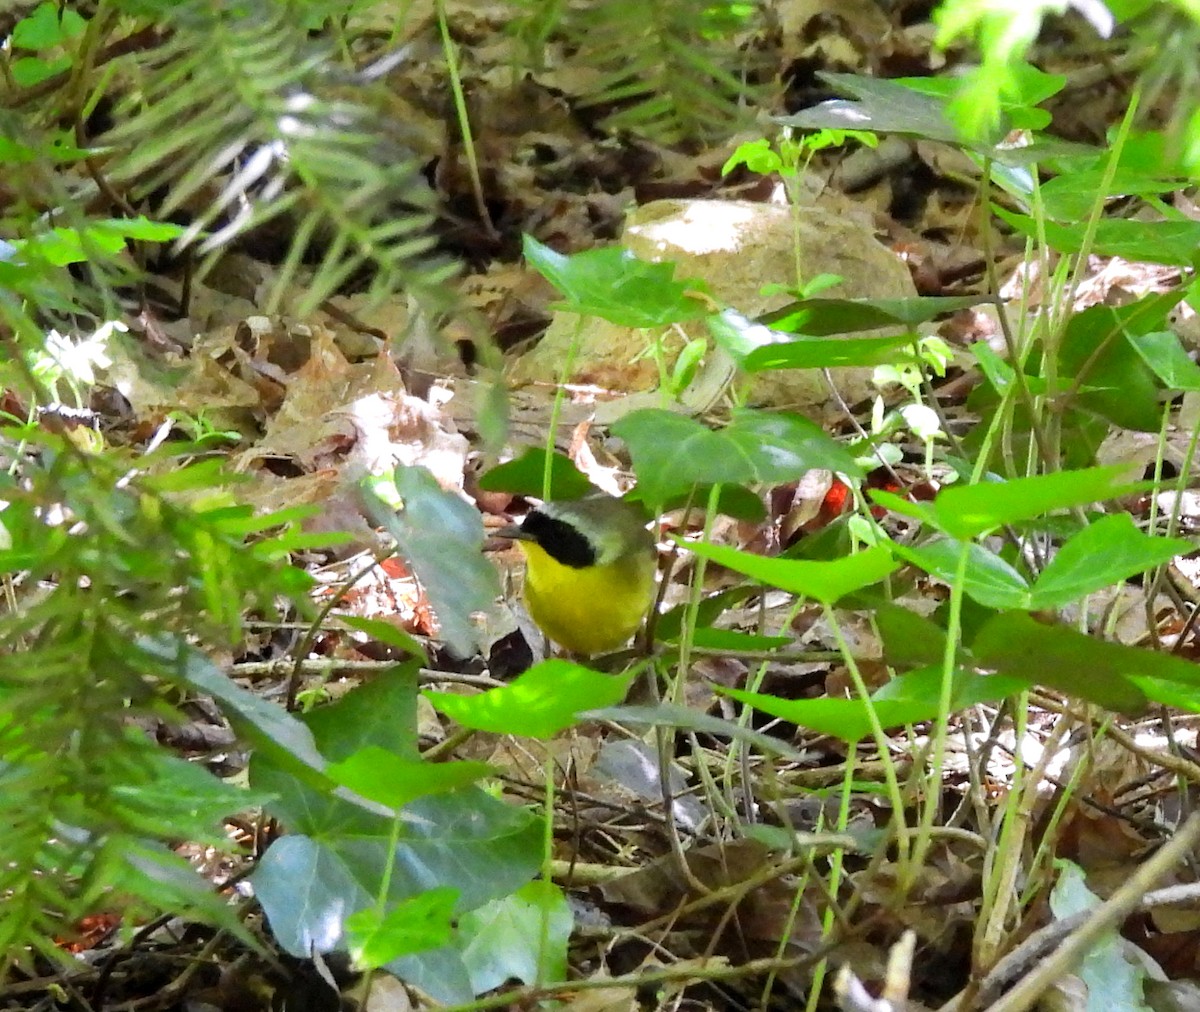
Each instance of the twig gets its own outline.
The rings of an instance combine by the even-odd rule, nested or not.
[[[879,998],[874,998],[848,965],[842,965],[835,979],[834,989],[838,1004],[846,1012],[895,1012],[906,1009],[911,982],[911,971],[916,942],[916,933],[907,929],[889,952],[883,991]]]
[[[295,661],[284,659],[260,662],[242,662],[231,665],[229,671],[232,676],[250,678],[270,677],[290,675],[298,669],[301,675],[332,675],[336,673],[363,674],[381,673],[395,668],[400,661],[355,660],[331,658],[312,658],[301,660],[298,666]],[[505,683],[483,675],[473,675],[422,668],[418,673],[418,679],[422,684],[445,682],[452,682],[487,689],[499,687]]]
[[[989,1012],[1023,1012],[1034,1005],[1043,993],[1064,976],[1071,973],[1105,933],[1112,931],[1131,913],[1144,902],[1149,888],[1190,853],[1200,840],[1200,814],[1194,814],[1162,848],[1147,861],[1105,902],[1087,914],[1085,920],[1033,971],[1025,977],[1009,992],[989,1007]]]

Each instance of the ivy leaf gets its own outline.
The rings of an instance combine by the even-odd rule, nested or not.
[[[702,281],[674,281],[674,263],[651,263],[637,259],[632,253],[617,246],[590,250],[570,256],[560,254],[527,235],[523,239],[523,250],[528,262],[549,280],[567,301],[556,307],[583,315],[599,316],[621,326],[650,329],[708,315],[711,310],[704,302],[685,294],[690,291],[701,291],[706,287]]]

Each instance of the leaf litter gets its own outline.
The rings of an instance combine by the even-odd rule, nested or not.
[[[1042,899],[1023,909],[979,892],[1016,765],[1032,770],[1021,798],[1025,853],[1046,845],[1087,872],[1089,888],[1103,899],[1115,892],[1187,805],[1167,757],[1195,745],[1194,718],[1147,720],[1099,741],[1088,732],[1100,718],[1050,693],[1033,696],[1018,740],[992,701],[960,714],[938,788],[945,814],[902,906],[893,902],[902,867],[878,842],[893,813],[873,744],[853,744],[733,707],[713,686],[745,686],[760,662],[732,654],[700,657],[685,702],[731,723],[741,720],[791,746],[789,757],[730,751],[729,740],[680,727],[665,771],[656,750],[612,726],[595,722],[547,744],[482,734],[456,754],[489,761],[515,800],[537,801],[547,767],[555,775],[557,878],[585,911],[571,961],[578,979],[602,986],[567,999],[578,1008],[600,994],[634,1002],[613,980],[665,971],[653,1008],[687,997],[710,1009],[753,1004],[765,974],[785,1003],[802,1000],[818,960],[828,956],[873,986],[889,982],[888,951],[911,930],[920,949],[904,983],[925,1004],[949,1000],[964,987],[976,928],[1000,924],[1012,940],[1052,921]],[[393,358],[389,344],[413,323],[407,311],[380,317],[350,300],[338,302],[364,330],[326,315],[302,322],[254,313],[255,286],[238,296],[205,287],[153,370],[121,352],[108,375],[130,410],[110,438],[143,445],[179,411],[238,438],[228,462],[247,478],[236,497],[263,512],[308,505],[308,531],[351,531],[349,545],[300,557],[318,576],[317,602],[336,600],[339,613],[387,621],[408,634],[437,638],[438,622],[418,581],[403,564],[364,565],[382,546],[357,494],[361,478],[399,466],[426,466],[444,489],[471,498],[477,428],[468,373],[456,356],[433,349],[438,375],[423,381]],[[617,235],[624,201],[653,187],[658,196],[718,196],[723,189],[700,157],[595,139],[577,127],[571,99],[590,90],[565,61],[514,91],[496,85],[512,42],[490,32],[504,13],[476,8],[464,29],[478,37],[484,124],[477,146],[487,171],[484,199],[504,208],[506,236],[528,231],[564,250],[582,249]],[[960,293],[978,287],[983,258],[962,193],[922,143],[854,198],[875,213],[924,294]],[[436,189],[448,209],[441,223],[449,248],[470,249],[473,272],[459,282],[465,301],[503,343],[520,341],[549,321],[552,294],[487,222],[472,217],[471,185],[461,153],[448,143],[437,152]],[[923,22],[901,28],[870,4],[851,4],[833,20],[800,3],[785,6],[790,30],[781,56],[839,70],[933,60]],[[310,642],[286,624],[257,632],[227,668],[268,696],[280,696],[285,680],[248,674],[256,660],[325,664],[304,673],[303,687],[333,695],[389,669],[374,645],[331,624]],[[781,546],[828,531],[841,513],[828,501],[835,478],[826,472],[770,491],[776,506],[766,524],[721,525],[717,542]],[[1197,925],[1188,908],[1163,907],[1129,917],[1125,931],[1174,978],[1194,977]],[[733,630],[794,634],[794,648],[833,651],[836,634],[817,608],[793,613],[790,601],[770,595],[725,615]],[[1078,291],[1079,308],[1161,290],[1175,278],[1170,269],[1098,257]],[[849,676],[840,660],[772,660],[760,689],[797,700],[843,695]],[[1141,643],[1180,612],[1173,598],[1127,585],[1113,601],[1120,643]],[[209,711],[175,747],[232,775],[241,760]],[[884,646],[864,612],[849,610],[841,629],[872,688],[884,679]],[[572,455],[585,474],[617,484],[603,432],[583,426]],[[915,778],[931,743],[921,725],[888,736],[900,775]],[[937,177],[916,215],[900,215],[898,185],[919,164]],[[445,134],[427,99],[433,80],[405,106],[429,143]],[[997,336],[987,317],[966,310],[954,323],[957,346]],[[1025,899],[1053,874],[1043,854],[1012,874]],[[1010,294],[1032,308],[1045,290],[1033,264],[1019,269]],[[898,600],[925,612],[942,604],[939,588],[914,580]],[[540,441],[551,418],[548,396],[525,405],[521,426]],[[420,677],[432,683],[480,672],[445,655]],[[426,709],[421,718],[422,739],[442,743],[447,729]],[[841,817],[834,792],[851,769],[854,802]],[[1194,560],[1181,558],[1173,566],[1186,586],[1195,587]],[[1113,446],[1111,460],[1145,462],[1144,450]],[[538,108],[537,131],[505,110]],[[491,514],[506,515],[515,503],[502,496],[487,503]],[[468,344],[472,328],[454,320],[447,334]],[[339,662],[367,662],[372,673],[339,673]],[[1175,458],[1182,458],[1183,426],[1167,437]],[[1185,507],[1186,489],[1158,508]],[[259,273],[275,270],[250,254]]]

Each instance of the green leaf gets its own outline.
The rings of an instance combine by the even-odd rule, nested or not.
[[[10,40],[14,48],[37,51],[57,46],[78,36],[86,29],[87,21],[76,12],[66,8],[60,19],[57,6],[49,0],[45,0],[30,14],[19,20],[13,28]]]
[[[997,138],[1000,133],[1019,128],[1029,129],[1031,124],[1044,126],[1047,119],[1030,117],[1038,110],[1018,109],[1003,117],[1000,97],[1012,87],[1014,61],[1034,39],[1036,27],[1028,38],[1023,27],[1037,22],[1041,17],[1007,13],[998,13],[990,19],[994,22],[1002,19],[1017,23],[1016,31],[1007,25],[994,27],[989,34],[982,65],[968,68],[955,77],[956,91],[947,108],[948,117],[970,138]],[[1020,6],[1026,10],[1029,5],[1027,0]]]
[[[708,315],[711,309],[702,301],[684,293],[703,290],[707,287],[699,280],[677,281],[673,279],[675,266],[672,262],[652,263],[639,260],[630,252],[618,247],[595,249],[564,257],[526,234],[523,238],[523,250],[528,262],[552,283],[568,300],[559,307],[582,315],[598,316],[620,326],[649,329]]]
[[[232,814],[268,803],[272,797],[264,792],[250,791],[220,779],[203,766],[179,758],[162,749],[139,730],[128,727],[124,741],[114,751],[123,757],[106,771],[108,776],[124,780],[109,787],[105,813],[114,825],[126,826],[148,837],[182,838],[223,850],[229,849],[229,842],[221,821]]]
[[[1155,4],[1156,0],[1108,0],[1106,5],[1118,23],[1122,24],[1145,13]]]
[[[345,922],[347,947],[358,970],[378,969],[401,956],[425,951],[446,945],[452,937],[454,908],[459,895],[458,889],[443,885],[394,904],[385,913],[373,906],[350,915]]]
[[[1157,331],[1129,337],[1131,345],[1167,388],[1187,392],[1200,391],[1200,368],[1183,348],[1177,335],[1169,331]]]
[[[1088,594],[1170,561],[1175,556],[1191,552],[1194,546],[1187,540],[1148,536],[1137,529],[1127,513],[1117,513],[1100,519],[1090,524],[1065,543],[1043,571],[1033,588],[1031,602],[1027,607],[1033,610],[1050,610],[1059,608]]]
[[[185,860],[166,847],[136,834],[107,833],[101,858],[103,895],[124,897],[126,901],[140,900],[152,909],[186,914],[189,919],[205,920],[229,932],[248,946],[256,945],[255,937],[246,928],[241,918],[234,916],[227,899],[212,889],[212,883]],[[61,887],[47,881],[43,895],[56,895]],[[64,854],[78,855],[77,844]],[[60,869],[63,874],[69,874],[76,869]]]
[[[65,266],[77,262],[111,260],[124,251],[129,238],[147,241],[167,241],[181,235],[183,230],[172,223],[152,222],[144,217],[133,219],[110,219],[93,222],[83,229],[57,227],[38,234],[26,241],[13,244],[24,250],[28,258],[42,260],[54,266]]]
[[[486,763],[467,761],[435,763],[419,760],[406,760],[379,746],[371,745],[359,750],[342,762],[330,764],[325,772],[333,781],[368,799],[395,809],[401,808],[420,797],[457,790],[485,777],[493,775],[495,771]]]
[[[143,487],[154,492],[167,493],[199,489],[218,488],[240,480],[239,476],[230,473],[222,460],[214,458],[191,462],[168,471],[147,475],[140,480]],[[253,511],[248,507],[239,507],[238,516],[248,517],[253,516]],[[218,515],[218,510],[209,510],[204,512],[210,519]]]
[[[90,228],[82,231],[73,228],[59,227],[38,235],[24,243],[22,247],[30,257],[44,260],[54,266],[66,266],[73,263],[110,259],[125,249],[124,238],[114,232]]]
[[[364,486],[361,493],[372,521],[388,531],[421,583],[437,617],[442,639],[461,656],[470,656],[478,647],[479,630],[471,617],[476,613],[490,611],[500,590],[496,570],[481,553],[484,537],[481,518],[477,510],[455,493],[444,490],[428,470],[421,467],[399,467],[396,471],[394,482],[404,506],[398,514]]]
[[[853,95],[858,101],[838,99],[821,103],[795,115],[775,118],[781,125],[811,130],[842,129],[870,130],[879,133],[895,133],[956,144],[961,143],[961,134],[945,115],[946,102],[943,98],[920,94],[909,88],[892,81],[847,74],[821,73],[820,77],[836,90]]]
[[[961,542],[949,537],[913,547],[893,546],[895,554],[916,565],[948,586],[955,585],[960,553],[966,547],[968,560],[963,583],[963,591],[983,605],[999,609],[1031,609],[1029,587],[1026,581],[1009,563],[975,542]]]
[[[499,491],[539,498],[543,498],[546,450],[539,447],[525,449],[518,457],[490,469],[480,476],[479,487],[486,491]],[[595,491],[595,487],[570,459],[559,453],[552,453],[549,500],[577,499]]]
[[[915,519],[932,528],[936,528],[938,524],[937,517],[931,504],[908,499],[903,496],[880,489],[868,489],[871,498],[875,503],[893,513]]]
[[[680,351],[664,388],[670,392],[672,396],[679,396],[691,385],[709,350],[708,342],[701,338],[697,338],[688,341]]]
[[[1094,205],[1101,184],[1109,171],[1106,165],[1088,169],[1066,172],[1042,183],[1040,189],[1042,206],[1046,215],[1055,221],[1073,223],[1086,220]],[[1152,171],[1141,171],[1128,168],[1118,168],[1113,175],[1105,197],[1131,196],[1152,196],[1173,192],[1184,184],[1177,178],[1166,178]]]
[[[481,994],[499,987],[512,978],[528,984],[566,980],[567,948],[574,921],[572,910],[560,888],[553,883],[538,880],[528,883],[512,894],[468,913],[460,919],[459,929],[466,943],[463,955],[475,993]]]
[[[797,478],[812,468],[827,468],[851,475],[862,474],[850,452],[827,435],[819,426],[801,416],[782,412],[741,411],[726,428],[715,431],[683,415],[659,409],[642,409],[626,415],[613,426],[613,432],[627,443],[639,481],[640,496],[656,510],[672,497],[690,492],[695,485],[711,484],[777,483]]]
[[[830,605],[846,595],[883,580],[900,566],[886,547],[878,546],[833,561],[811,561],[764,557],[724,546],[680,541],[693,553],[768,585]]]
[[[14,82],[21,88],[29,88],[69,70],[71,66],[71,58],[65,55],[49,59],[40,57],[24,56],[14,59],[10,65]]]
[[[908,334],[886,337],[834,337],[826,338],[799,336],[758,347],[748,353],[739,363],[745,371],[752,373],[775,369],[804,369],[877,366],[902,363],[913,359],[910,351],[914,338]]]
[[[414,761],[420,758],[417,719],[420,659],[414,659],[385,670],[357,686],[330,705],[322,706],[305,715],[304,721],[319,745],[322,755],[332,761],[343,761],[367,746],[377,746],[400,758]]]
[[[997,669],[1003,673],[1023,676],[1112,710],[1134,714],[1144,710],[1148,699],[1135,678],[1140,677],[1200,685],[1200,667],[1181,658],[1098,640],[1063,626],[1041,624],[1024,613],[1012,612],[993,617],[981,628],[972,645],[972,653],[981,665]]]
[[[889,664],[896,668],[932,663],[942,660],[946,635],[945,631],[934,622],[907,608],[892,604],[883,604],[874,611],[876,626],[883,643],[884,655]]]
[[[921,78],[898,78],[892,80],[918,93],[943,97],[952,101],[950,116],[958,122],[956,106],[962,102],[964,87],[970,92],[972,87],[985,87],[985,101],[1009,116],[1009,129],[1040,130],[1050,122],[1049,114],[1032,107],[1061,90],[1067,80],[1065,76],[1048,74],[1027,63],[1010,60],[1009,55],[1004,54],[1002,85],[989,76],[982,81],[973,81],[969,70],[965,75]],[[972,109],[968,122],[973,122],[977,115],[982,123],[987,121],[991,113],[981,109]],[[970,128],[967,133],[975,137],[979,131]],[[994,46],[987,51],[995,52]]]
[[[258,763],[254,757],[251,775],[255,786],[285,796],[272,808],[287,815],[285,823],[320,825],[320,838],[295,832],[275,841],[260,860],[251,881],[270,923],[273,937],[288,953],[303,958],[344,947],[346,916],[375,905],[393,833],[393,820],[367,812],[305,786]],[[456,909],[462,913],[513,893],[537,873],[542,852],[541,823],[526,810],[498,801],[476,788],[419,799],[404,809],[386,903],[394,904],[437,887],[454,887],[461,893]],[[474,997],[460,947],[453,942],[448,947],[396,960],[387,968],[447,1004],[460,1004]]]
[[[342,761],[368,745],[376,745],[403,759],[420,760],[420,738],[416,729],[420,660],[410,660],[384,671],[351,690],[339,700],[305,714],[305,721],[326,760]]]
[[[1200,687],[1188,687],[1161,679],[1138,677],[1135,681],[1151,702],[1173,707],[1192,713],[1200,713]]]
[[[785,167],[780,155],[772,149],[770,140],[766,138],[760,138],[741,143],[723,165],[721,171],[722,176],[728,175],[734,168],[744,164],[751,172],[762,175],[783,171]]]
[[[920,297],[901,299],[849,299],[815,298],[795,302],[759,317],[759,322],[780,330],[812,337],[829,336],[888,327],[901,327],[910,331],[939,316],[990,301],[987,297],[964,296],[960,297]]]
[[[1003,395],[1015,380],[1016,372],[1008,361],[1000,356],[986,341],[979,341],[969,346],[968,350],[978,365],[985,378],[997,394]]]
[[[110,219],[97,223],[98,228],[129,239],[153,242],[167,242],[180,237],[186,232],[185,228],[172,222],[154,221],[143,216],[131,219]]]
[[[273,528],[280,527],[307,519],[319,511],[309,504],[290,507],[266,514],[255,514],[249,506],[234,505],[236,506],[221,506],[211,509],[198,511],[198,515],[207,523],[226,535],[233,537],[243,537]]]
[[[1123,307],[1095,306],[1074,315],[1068,324],[1059,355],[1060,376],[1069,377],[1083,376],[1083,385],[1078,397],[1078,405],[1122,427],[1143,431],[1157,431],[1161,415],[1156,378],[1150,368],[1129,342],[1128,335],[1157,325],[1177,298],[1174,294],[1167,299],[1155,295]]]
[[[1094,241],[1089,249],[1092,253],[1107,256],[1120,256],[1131,260],[1185,267],[1191,265],[1200,244],[1200,222],[1186,221],[1162,221],[1150,222],[1120,218],[1105,218],[1097,223]],[[1070,225],[1044,221],[1045,240],[1056,250],[1063,253],[1079,253],[1087,233],[1084,223]],[[1024,235],[1037,239],[1040,227],[1034,218],[1009,211],[993,204],[993,212]]]
[[[968,707],[1005,698],[1028,688],[1032,681],[1030,677],[994,674],[981,674],[957,667],[952,674],[950,710],[956,712]],[[936,712],[939,703],[943,673],[942,665],[938,662],[906,673],[888,682],[873,694],[873,700],[921,701],[932,705]]]
[[[802,700],[790,700],[767,694],[717,687],[717,691],[756,709],[808,729],[852,743],[871,736],[872,730],[867,704],[863,700],[829,698]],[[930,700],[883,700],[873,703],[873,708],[883,728],[897,727],[930,719],[938,714],[937,698]]]
[[[1145,483],[1132,484],[1122,480],[1128,469],[1122,464],[995,482],[987,482],[964,486],[955,485],[942,491],[932,504],[915,504],[890,493],[871,491],[872,498],[888,508],[905,515],[915,517],[956,538],[967,539],[992,531],[1003,525],[1035,518],[1051,512],[1111,499],[1141,489]]]
[[[1087,998],[1086,1007],[1127,1010],[1131,1012],[1151,1012],[1156,1003],[1147,1002],[1146,984],[1151,978],[1148,971],[1149,961],[1129,955],[1129,945],[1120,936],[1116,928],[1109,928],[1096,936],[1075,971],[1086,989]],[[1058,879],[1050,895],[1050,907],[1056,921],[1094,910],[1101,905],[1102,900],[1088,889],[1084,870],[1070,861],[1058,859],[1053,863],[1058,872]]]
[[[700,422],[676,413],[657,409],[642,409],[630,413],[612,425],[612,431],[628,444],[643,501],[652,505],[652,512],[672,496],[688,493],[696,484],[743,484],[756,480],[754,464],[742,448],[718,431],[713,431]]]
[[[634,677],[634,671],[622,676],[605,675],[568,661],[555,659],[542,662],[525,672],[510,684],[472,696],[426,691],[424,695],[436,709],[463,726],[479,730],[548,739],[579,722],[581,712],[618,703],[623,699]]]
[[[1010,66],[1009,84],[1002,96],[1002,107],[1007,108],[1036,106],[1062,91],[1069,79],[1066,75],[1048,73],[1029,63],[1022,61]],[[922,79],[903,78],[905,82]]]
[[[755,482],[773,484],[796,478],[815,468],[832,470],[855,478],[863,475],[850,450],[833,439],[816,423],[800,415],[786,412],[740,409],[734,413],[732,421],[722,432],[728,439],[741,446],[755,468]]]
[[[1015,372],[1011,365],[999,355],[985,342],[977,342],[968,348],[996,393],[1003,395],[1015,379]],[[1044,393],[1046,386],[1045,380],[1040,377],[1025,375],[1025,384],[1032,393],[1039,394]]]
[[[766,516],[766,509],[760,496],[743,485],[721,484],[715,508],[718,514],[752,523],[764,520]],[[708,505],[710,493],[713,486],[701,484],[670,497],[659,505],[662,511],[681,510],[689,506],[698,510]],[[646,497],[636,486],[626,497],[629,501],[646,503]],[[647,504],[647,512],[652,512],[655,507]]]

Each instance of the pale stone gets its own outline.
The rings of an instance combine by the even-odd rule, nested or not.
[[[869,222],[854,214],[839,214],[817,206],[794,209],[774,204],[713,200],[663,200],[643,205],[629,216],[621,243],[642,260],[675,262],[677,280],[701,279],[718,301],[753,317],[793,301],[785,292],[764,296],[759,291],[766,285],[796,285],[797,267],[804,282],[821,274],[841,275],[842,283],[820,294],[830,297],[897,299],[917,295],[905,264],[876,240]],[[696,320],[662,335],[619,326],[591,316],[583,321],[579,347],[570,381],[626,392],[652,390],[660,384],[658,366],[647,350],[660,335],[668,372],[688,338],[708,336],[704,324]],[[755,375],[750,390],[751,403],[821,414],[831,399],[820,370],[782,370]],[[576,314],[557,312],[542,340],[515,365],[511,377],[518,382],[556,383],[580,320]],[[851,404],[869,397],[871,368],[839,368],[831,371],[841,394]]]

